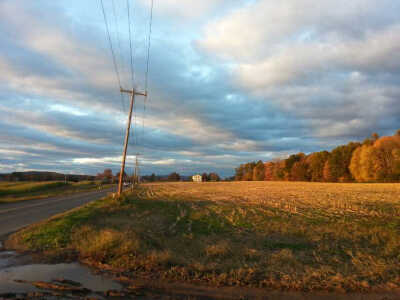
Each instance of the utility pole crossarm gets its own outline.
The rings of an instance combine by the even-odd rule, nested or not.
[[[135,89],[129,90],[125,90],[127,89],[120,88],[120,92],[123,93],[134,94],[136,95],[147,96],[147,92],[141,93],[143,92],[136,92],[136,90]]]

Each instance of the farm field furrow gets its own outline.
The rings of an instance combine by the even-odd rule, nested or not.
[[[121,270],[127,275],[199,283],[216,286],[239,286],[258,287],[276,290],[322,290],[346,292],[363,291],[395,290],[400,288],[400,184],[345,184],[286,182],[216,182],[212,183],[158,183],[142,185],[132,192],[124,195],[120,201],[107,198],[39,224],[30,227],[12,236],[7,243],[14,248],[37,251],[58,257],[63,252],[76,252],[78,258],[97,266],[107,266],[112,269]]]

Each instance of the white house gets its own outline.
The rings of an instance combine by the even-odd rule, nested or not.
[[[193,182],[202,182],[202,176],[198,174],[197,174],[193,176],[192,177]]]

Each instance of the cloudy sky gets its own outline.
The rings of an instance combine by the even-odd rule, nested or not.
[[[195,172],[216,171],[225,176],[231,175],[238,164],[252,160],[268,160],[301,151],[307,153],[332,147],[353,140],[362,140],[373,132],[383,135],[393,134],[400,125],[400,1],[396,0],[184,0],[154,0],[154,20],[152,30],[150,70],[148,83],[149,97],[144,107],[144,97],[137,97],[134,118],[134,131],[128,152],[128,171],[132,169],[135,153],[141,153],[142,173],[167,173],[175,170],[188,175]],[[117,172],[120,161],[129,101],[126,95],[122,102],[105,29],[100,0],[0,0],[0,173],[27,170],[48,170],[70,173],[95,174],[108,166]],[[132,88],[126,0],[103,0],[123,87]],[[129,0],[132,19],[134,84],[137,89],[144,89],[149,22],[150,0]]]

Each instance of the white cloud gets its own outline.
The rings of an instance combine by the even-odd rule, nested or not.
[[[116,165],[120,164],[122,160],[122,156],[116,156],[114,157],[107,157],[95,158],[91,157],[81,158],[76,158],[72,159],[72,163],[76,164],[87,165],[95,165],[99,164],[101,165],[108,164],[112,164]],[[133,157],[131,156],[127,156],[127,162],[132,161],[133,161]]]
[[[227,58],[253,61],[285,47],[285,43],[316,38],[323,41],[326,34],[337,33],[342,37],[360,36],[371,28],[381,28],[398,20],[398,15],[395,11],[400,10],[400,4],[395,0],[384,0],[378,2],[374,0],[354,0],[350,2],[346,0],[322,0],[318,1],[310,0],[283,0],[279,1],[269,0],[259,0],[238,9],[227,15],[208,24],[205,29],[204,37],[200,45],[214,54]]]
[[[165,159],[163,160],[153,161],[152,164],[157,165],[172,165],[176,163],[176,159]]]
[[[154,8],[155,12],[160,12],[174,18],[195,19],[203,18],[218,8],[220,8],[223,4],[235,2],[241,2],[238,0],[233,1],[223,0],[183,0],[163,0],[161,1],[154,1]],[[149,6],[152,0],[139,0],[143,4]]]
[[[397,84],[400,65],[400,15],[396,12],[400,11],[400,2],[393,0],[376,1],[372,0],[337,1],[289,0],[276,1],[268,0],[258,0],[206,25],[204,35],[196,44],[211,56],[217,55],[224,63],[229,65],[237,84],[254,96],[272,103],[276,108],[283,110],[307,122],[314,132],[314,137],[334,137],[365,132],[376,126],[386,117],[393,117],[399,110],[394,108],[398,102],[399,91]]]
[[[50,110],[53,111],[59,112],[66,113],[76,116],[86,116],[90,113],[88,113],[84,111],[70,106],[59,104],[54,104],[49,106]]]
[[[361,74],[368,71],[377,72],[386,72],[397,71],[400,66],[400,25],[395,25],[384,30],[366,34],[365,38],[360,40],[340,40],[334,37],[323,42],[316,41],[312,42],[299,44],[295,43],[287,46],[279,52],[265,58],[261,61],[257,63],[239,63],[236,71],[239,81],[247,87],[254,88],[260,88],[270,85],[289,83],[293,81],[303,81],[315,77],[316,73],[339,72],[352,72],[352,74]]]

